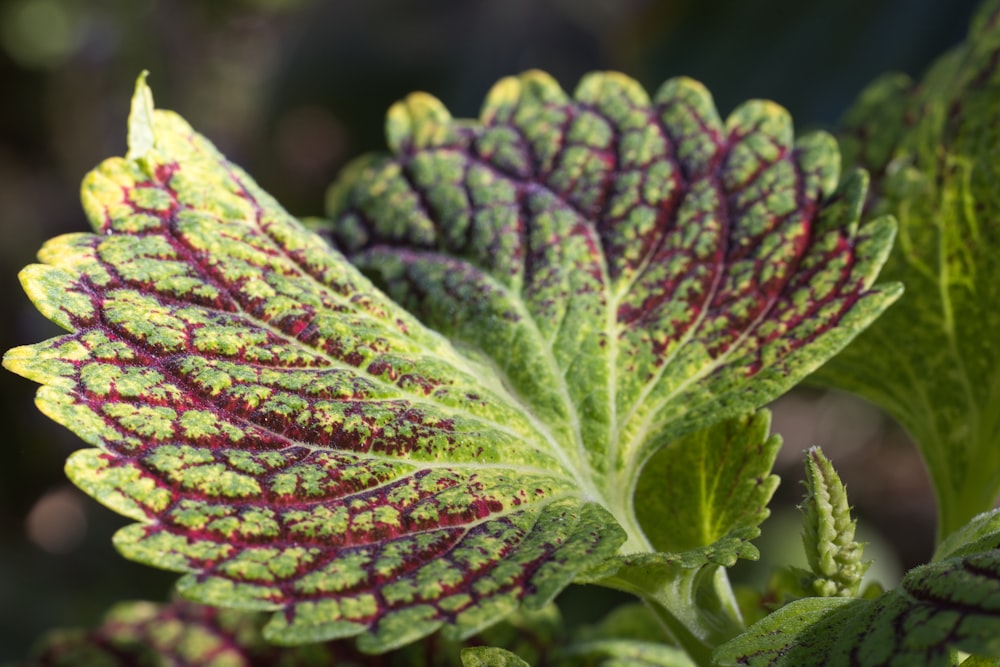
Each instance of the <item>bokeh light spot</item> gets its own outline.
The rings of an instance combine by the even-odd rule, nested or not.
[[[72,56],[80,41],[79,21],[67,5],[57,0],[24,0],[8,5],[0,16],[0,40],[11,58],[26,68],[49,69],[62,65]]]
[[[72,552],[82,544],[87,530],[87,519],[83,508],[81,495],[73,489],[65,487],[44,494],[31,509],[26,519],[26,531],[30,540],[42,550],[52,554],[66,554]]]

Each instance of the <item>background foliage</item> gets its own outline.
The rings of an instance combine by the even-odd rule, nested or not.
[[[651,89],[670,76],[683,73],[699,79],[711,89],[723,114],[744,99],[765,96],[788,107],[799,126],[832,123],[867,82],[888,69],[919,75],[934,56],[963,38],[974,1],[894,0],[799,3],[786,0],[662,1],[489,0],[477,3],[443,0],[415,5],[399,0],[231,0],[208,3],[191,0],[1,0],[0,5],[0,249],[0,335],[3,349],[56,334],[19,292],[14,276],[47,237],[82,228],[77,192],[80,177],[105,155],[125,153],[121,130],[135,74],[150,68],[159,106],[178,110],[296,214],[320,214],[324,189],[344,162],[362,152],[381,149],[384,112],[392,102],[413,90],[430,90],[459,115],[473,116],[486,89],[498,78],[531,67],[544,68],[570,90],[583,72],[598,69],[624,70]],[[64,480],[62,462],[80,443],[31,407],[34,384],[6,373],[0,375],[0,422],[5,425],[4,465],[0,467],[0,662],[22,657],[31,639],[54,625],[91,625],[113,601],[128,598],[164,599],[174,577],[126,562],[113,552],[109,535],[124,521],[85,499]],[[898,435],[863,408],[835,405],[817,393],[801,393],[785,401],[774,426],[791,441],[785,449],[794,467],[784,475],[783,494],[795,501],[801,492],[791,481],[805,445],[820,444],[834,458],[865,520],[865,510],[875,523],[908,525],[916,540],[896,540],[904,565],[927,559],[933,534],[931,498],[913,450],[896,459]],[[834,410],[859,410],[873,426],[865,433],[816,431],[815,421]],[[863,477],[852,478],[851,468],[867,467],[890,493],[914,491],[910,506],[884,508]],[[836,445],[865,445],[846,461],[838,457]]]

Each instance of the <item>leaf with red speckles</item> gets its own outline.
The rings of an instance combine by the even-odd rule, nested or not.
[[[84,180],[83,204],[99,234],[72,234],[49,241],[21,279],[40,310],[73,333],[7,353],[6,367],[44,384],[37,395],[40,409],[96,447],[75,452],[66,465],[71,480],[103,504],[137,521],[114,536],[117,548],[128,558],[185,574],[178,587],[185,596],[204,603],[276,611],[264,633],[279,643],[299,643],[359,635],[364,651],[390,650],[447,625],[452,636],[466,636],[510,613],[522,601],[532,609],[544,605],[582,569],[615,553],[623,538],[615,521],[578,480],[582,463],[482,365],[464,356],[380,293],[322,239],[308,232],[176,115],[144,108],[148,92],[140,80],[132,125],[152,119],[153,126],[129,136],[154,137],[151,147],[130,159],[109,159]]]
[[[183,573],[178,590],[197,602],[274,612],[263,633],[286,645],[355,636],[362,651],[387,651],[445,627],[447,638],[466,637],[523,605],[538,609],[578,575],[618,553],[650,548],[631,510],[635,477],[648,457],[671,438],[764,404],[832,354],[891,302],[896,289],[871,286],[893,232],[889,221],[856,224],[865,179],[855,174],[837,191],[837,149],[826,134],[793,141],[789,116],[773,104],[752,101],[721,122],[704,88],[685,79],[668,82],[651,102],[635,83],[619,75],[591,75],[571,101],[543,74],[502,81],[487,100],[482,122],[456,122],[430,97],[417,95],[389,112],[389,138],[396,156],[369,158],[352,169],[332,193],[335,241],[416,317],[395,303],[318,236],[307,231],[176,115],[155,110],[141,79],[132,109],[129,155],[102,163],[83,183],[83,203],[97,234],[72,234],[51,240],[21,278],[36,307],[70,334],[6,354],[5,366],[40,383],[39,408],[95,446],[72,455],[66,472],[87,493],[136,522],[117,533],[114,543],[130,559]]]
[[[383,656],[370,656],[359,653],[349,641],[342,640],[292,647],[281,647],[268,644],[261,635],[263,615],[200,605],[184,601],[159,605],[147,602],[126,602],[117,604],[107,613],[98,627],[91,630],[56,630],[39,642],[30,659],[22,663],[22,667],[132,667],[136,665],[170,665],[174,667],[421,667],[461,667],[461,645],[435,640],[433,644],[418,643]],[[560,628],[559,613],[551,605],[538,612],[517,615],[469,641],[497,644],[532,658],[544,658]]]
[[[596,489],[616,506],[629,507],[637,470],[665,442],[704,426],[754,410],[782,393],[836,352],[895,298],[899,286],[871,286],[891,242],[894,226],[887,218],[857,226],[866,178],[852,173],[838,190],[839,156],[834,139],[820,132],[795,140],[789,114],[772,102],[750,101],[722,121],[703,85],[684,78],[667,81],[652,98],[635,82],[621,74],[599,73],[585,76],[571,98],[546,74],[536,71],[500,81],[488,95],[478,121],[454,121],[440,102],[425,94],[415,94],[389,111],[387,127],[392,154],[366,157],[347,170],[330,192],[328,235],[390,296],[469,353],[485,358],[548,426],[553,436],[588,464]]]
[[[280,665],[284,667],[320,667],[325,666],[360,667],[364,664],[350,646],[342,642],[288,648],[269,645],[260,636],[261,616],[181,601],[161,606],[147,602],[118,603],[105,615],[99,627],[92,630],[58,630],[50,633],[38,644],[30,660],[24,662],[22,667],[128,667],[134,665],[170,665],[176,667],[249,667],[253,665]]]

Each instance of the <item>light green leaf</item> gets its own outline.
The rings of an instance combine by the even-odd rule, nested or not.
[[[603,640],[577,644],[564,654],[567,659],[564,664],[568,667],[697,667],[682,649],[660,643],[631,640]]]
[[[934,560],[938,561],[992,548],[992,545],[1000,544],[1000,508],[980,514],[967,524],[947,537],[939,544],[934,556]]]
[[[657,452],[644,467],[635,493],[636,513],[644,532],[656,550],[678,554],[703,549],[737,533],[751,535],[768,516],[767,505],[780,480],[770,472],[782,442],[778,436],[769,437],[770,413],[764,410],[753,414],[731,419],[679,438]],[[736,556],[756,558],[756,552],[745,551],[751,546],[741,538],[742,550],[730,552],[733,556],[722,556],[719,548],[714,549],[715,561],[728,566],[734,564]]]
[[[908,294],[880,322],[823,369],[816,379],[864,395],[891,413],[917,441],[931,474],[939,502],[939,538],[953,532],[978,513],[992,507],[1000,489],[1000,347],[995,343],[1000,335],[1000,253],[1000,189],[1000,162],[996,158],[1000,135],[996,109],[1000,93],[1000,71],[995,67],[1000,48],[1000,2],[986,1],[974,21],[967,42],[939,59],[917,86],[900,77],[884,77],[861,95],[855,108],[845,116],[845,156],[876,175],[871,204],[872,214],[893,214],[900,223],[899,240],[883,275],[904,282]]]
[[[502,648],[490,647],[470,647],[461,650],[462,667],[530,667],[530,665],[516,655]]]
[[[663,628],[648,606],[639,604],[625,604],[616,608],[597,624],[579,629],[572,640],[558,654],[562,659],[555,662],[561,667],[684,667],[694,667],[695,663],[681,649],[663,643]]]
[[[128,128],[128,151],[125,159],[134,160],[141,159],[154,148],[155,143],[154,122],[154,105],[151,91],[146,83],[148,72],[144,71],[138,78],[131,104],[131,110]]]
[[[617,556],[579,575],[576,581],[603,585],[634,593],[657,603],[664,615],[662,619],[678,642],[695,656],[742,629],[742,621],[722,568],[734,565],[739,558],[756,560],[759,554],[750,541],[760,534],[759,524],[768,516],[767,505],[779,481],[770,472],[780,446],[780,437],[768,437],[770,415],[766,410],[732,419],[680,438],[655,454],[645,467],[636,491],[636,513],[647,536],[660,552]]]

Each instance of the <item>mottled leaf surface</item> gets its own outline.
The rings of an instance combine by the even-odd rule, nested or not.
[[[844,147],[849,162],[870,169],[875,178],[870,209],[877,214],[889,213],[899,218],[899,238],[883,275],[905,283],[906,294],[881,321],[820,372],[819,379],[870,398],[897,418],[918,442],[934,482],[940,509],[939,536],[947,535],[993,505],[1000,488],[1000,347],[996,344],[1000,331],[1000,253],[1000,188],[1000,160],[1000,116],[996,113],[1000,92],[1000,2],[984,2],[964,44],[939,59],[918,86],[899,76],[883,77],[864,93],[844,120]]]
[[[102,503],[138,522],[115,535],[117,549],[131,559],[187,574],[178,583],[184,595],[200,602],[277,612],[263,632],[278,643],[300,643],[357,635],[363,650],[383,651],[424,636],[445,623],[454,636],[465,636],[509,613],[523,600],[532,608],[545,604],[581,569],[614,553],[623,538],[613,519],[579,481],[573,454],[485,368],[465,357],[385,297],[320,238],[308,232],[176,115],[146,108],[147,90],[140,80],[130,136],[143,138],[126,159],[110,159],[85,178],[82,199],[97,234],[72,234],[51,240],[21,278],[38,309],[72,333],[7,353],[5,366],[40,383],[38,406],[95,447],[74,453],[66,465],[71,480]]]
[[[40,642],[32,657],[22,663],[20,667],[134,667],[138,665],[180,667],[462,667],[462,644],[444,641],[436,635],[402,649],[378,656],[360,654],[351,642],[342,640],[291,647],[274,646],[263,639],[261,631],[265,615],[200,605],[183,600],[161,605],[145,602],[120,603],[107,613],[99,627],[92,630],[62,630],[53,632]],[[513,614],[509,619],[470,639],[470,643],[496,644],[529,657],[537,667],[551,649],[560,626],[558,612],[551,605],[537,612]]]
[[[465,637],[525,604],[540,607],[577,575],[617,553],[651,549],[631,510],[635,478],[648,458],[673,438],[762,405],[823,362],[885,308],[897,290],[872,286],[894,231],[888,220],[857,225],[866,180],[855,173],[838,189],[839,161],[834,140],[822,133],[795,140],[787,113],[772,103],[748,102],[722,121],[703,87],[687,79],[670,80],[652,99],[631,79],[609,73],[586,77],[571,100],[549,77],[536,72],[503,81],[489,94],[480,121],[453,121],[439,101],[417,94],[389,111],[388,133],[393,155],[364,158],[332,189],[329,231],[339,246],[415,316],[402,309],[318,237],[308,232],[176,115],[156,111],[141,79],[133,105],[128,156],[103,163],[83,183],[84,206],[97,233],[62,236],[48,243],[21,280],[40,310],[70,334],[6,354],[6,367],[41,383],[38,406],[95,447],[73,454],[66,467],[72,480],[104,504],[138,522],[117,533],[115,544],[129,558],[182,573],[181,593],[200,602],[276,612],[263,633],[278,643],[302,643],[358,635],[362,651],[386,651],[445,627],[450,636]]]
[[[275,647],[264,642],[260,636],[261,616],[185,602],[161,605],[145,602],[119,603],[107,613],[100,626],[93,630],[62,630],[51,633],[39,645],[32,658],[22,663],[22,667],[129,667],[137,665],[180,667],[254,667],[268,665],[279,667],[322,667],[326,666],[361,667],[354,659],[359,655],[347,645],[338,646],[343,652],[335,655],[333,646],[316,644],[305,647]]]
[[[720,665],[848,667],[876,667],[884,665],[903,665],[915,667],[946,667],[951,664],[951,651],[958,649],[972,654],[995,658],[1000,657],[1000,534],[994,516],[981,519],[965,533],[978,535],[975,548],[959,548],[907,573],[899,587],[873,600],[838,598],[806,598],[791,603],[750,627],[747,632],[719,648],[714,656]]]
[[[440,102],[424,93],[411,96],[391,109],[386,123],[392,154],[366,157],[347,170],[329,194],[329,233],[337,244],[392,297],[463,348],[489,362],[581,466],[581,478],[615,507],[629,507],[637,470],[661,445],[701,426],[760,407],[822,363],[891,301],[897,289],[871,286],[893,234],[888,220],[857,226],[865,178],[853,173],[838,191],[839,159],[836,143],[825,133],[795,139],[789,114],[773,103],[752,100],[722,120],[704,86],[685,78],[669,80],[651,98],[633,79],[601,72],[584,77],[571,98],[545,73],[531,72],[499,82],[488,95],[478,120],[454,120]],[[649,548],[639,540],[626,549]]]

